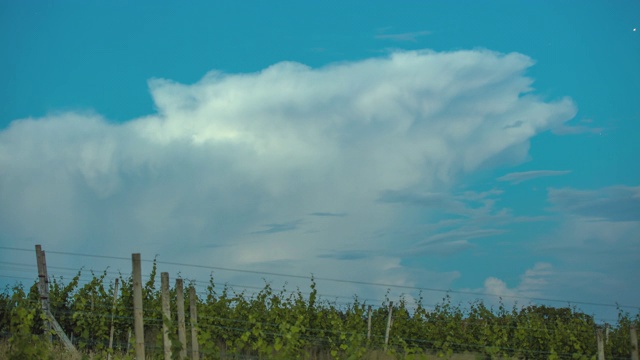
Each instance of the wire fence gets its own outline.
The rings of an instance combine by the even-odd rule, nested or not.
[[[532,302],[556,303],[574,305],[584,305],[632,310],[636,311],[640,310],[640,306],[627,304],[594,302],[584,300],[537,297],[521,295],[497,294],[493,293],[436,288],[404,285],[333,278],[309,275],[301,275],[243,269],[165,261],[146,259],[141,262],[161,265],[217,271],[224,271],[256,275],[262,278],[266,276],[308,280],[312,277],[316,281],[322,281],[338,283],[368,286],[389,289],[399,289],[446,295],[460,294],[485,298],[507,298]],[[54,254],[68,256],[76,258],[90,258],[116,260],[130,262],[132,258],[126,257],[47,250],[47,254]],[[32,273],[33,265],[12,262],[0,261],[0,266],[15,266]],[[88,268],[89,272],[103,273],[111,275],[110,280],[115,280],[116,277],[121,275],[130,276],[131,273],[122,274],[118,272],[104,270],[99,270]],[[50,269],[70,271],[69,275],[73,275],[79,271],[85,270],[85,266],[79,269],[63,267],[49,266]],[[6,250],[33,253],[33,249],[0,246],[0,250]],[[211,280],[193,279],[186,279],[195,285],[209,285]],[[233,287],[248,289],[261,289],[258,287],[247,285],[234,285]],[[215,282],[217,286],[231,285],[223,282]],[[331,295],[328,297],[344,297],[341,295]],[[1,274],[0,277],[10,277]],[[28,277],[19,277],[24,280]],[[373,301],[382,299],[369,299]]]
[[[400,312],[394,319],[412,321],[421,316],[421,321],[428,323],[431,329],[451,327],[455,317],[462,332],[491,327],[491,332],[509,335],[519,331],[547,340],[566,336],[567,329],[548,323],[516,321],[517,313],[515,308],[497,314],[491,309],[481,317],[477,317],[477,308],[463,310],[454,307],[448,310],[454,317],[438,318],[432,312],[449,304],[411,304],[401,301],[394,306],[389,298],[362,298],[318,293],[315,289],[308,291],[280,289],[275,291],[265,279],[265,286],[234,284],[210,280],[185,279],[196,291],[199,307],[203,310],[212,305],[206,299],[223,300],[227,302],[227,313],[231,314],[241,306],[255,305],[261,295],[267,295],[263,309],[267,311],[294,306],[297,298],[307,302],[313,297],[317,298],[316,306],[321,310],[331,309],[338,318],[347,319],[349,311],[357,313],[359,324],[351,327],[340,325],[335,328],[307,324],[299,338],[305,344],[318,344],[326,350],[346,339],[360,338],[369,347],[375,348],[383,345],[389,352],[402,353],[407,351],[407,344],[426,351],[446,348],[483,353],[492,352],[503,354],[527,354],[533,356],[557,356],[561,358],[580,358],[588,348],[589,355],[595,351],[595,335],[589,334],[594,341],[581,352],[530,349],[514,346],[448,339],[444,345],[442,340],[430,339],[431,334],[425,333],[420,338],[399,330],[392,333],[389,344],[380,330],[384,325],[385,311]],[[117,278],[124,285],[131,280],[131,274],[108,270],[98,271],[88,270],[93,275],[90,280],[79,275],[84,271],[68,267],[48,266],[58,274],[68,275],[78,283],[64,301],[51,311],[66,325],[82,319],[99,320],[101,324],[116,322],[122,325],[117,331],[114,347],[121,350],[131,349],[131,330],[135,319],[133,303],[124,303],[122,296],[116,296],[118,313],[110,299],[114,297],[113,284]],[[240,337],[247,333],[254,338],[256,326],[260,327],[260,335],[270,340],[291,337],[291,332],[282,331],[283,322],[273,317],[261,316],[258,321],[237,315],[227,316],[204,312],[198,316],[200,329],[230,335],[226,338]],[[218,271],[222,270],[257,275],[331,282],[440,293],[446,296],[453,294],[496,296],[491,294],[328,278],[158,261],[145,260],[155,266],[174,266]],[[512,297],[532,301],[559,302],[567,304],[613,307],[620,309],[640,309],[635,306],[519,296]],[[91,306],[77,307],[73,295],[79,294],[84,285],[90,288],[103,287],[94,294],[104,297],[96,301],[90,300]],[[223,338],[219,338],[217,347],[203,349],[204,356],[241,356],[237,358],[255,358],[247,354],[232,354]],[[164,323],[159,309],[151,309],[143,319],[146,328],[151,329],[157,334]],[[108,343],[104,338],[79,336],[72,340],[88,349],[105,349]],[[34,273],[34,266],[13,261],[0,261],[0,270],[18,272],[22,274]],[[47,253],[80,258],[100,258],[112,260],[132,261],[128,258],[65,252],[47,251]],[[0,303],[1,312],[8,315],[15,305],[9,301],[11,288],[7,286],[4,295],[6,301]],[[149,279],[149,287],[144,290],[157,306],[159,293],[153,279]],[[376,315],[374,333],[366,329],[367,317],[365,306]],[[37,297],[21,299],[22,304],[37,310],[41,301]],[[35,277],[0,274],[0,278],[36,281]],[[51,276],[50,286],[66,286],[62,277]],[[146,345],[150,351],[160,351],[161,345],[151,342]],[[0,247],[4,251],[34,252],[28,249]],[[2,337],[9,338],[14,334],[0,327]],[[610,359],[626,358],[610,350]],[[271,296],[278,297],[279,304],[268,303]],[[595,334],[596,323],[590,318],[590,326]],[[567,336],[582,336],[583,329]],[[640,323],[640,316],[636,316],[630,323]],[[612,331],[626,332],[621,325]],[[570,311],[571,316],[561,320],[571,320],[574,313]],[[74,329],[70,329],[70,334],[75,335]],[[488,338],[487,330],[482,330]]]

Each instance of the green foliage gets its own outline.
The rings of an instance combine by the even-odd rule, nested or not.
[[[110,296],[104,286],[105,271],[101,276],[96,276],[92,272],[92,280],[81,287],[73,294],[72,313],[72,318],[74,322],[73,334],[77,341],[77,346],[79,350],[85,350],[100,351],[105,350],[108,344],[102,341],[96,341],[96,339],[108,339],[110,327],[110,306],[113,295]]]
[[[49,357],[51,353],[50,345],[43,336],[34,334],[34,327],[41,313],[38,308],[39,304],[30,300],[21,287],[17,286],[13,288],[13,293],[7,304],[7,311],[11,317],[9,327],[11,334],[9,341],[8,359],[12,360],[25,359],[45,359]]]
[[[218,288],[212,276],[205,294],[195,299],[198,312],[198,337],[201,353],[205,359],[248,357],[264,359],[362,359],[373,354],[387,358],[426,359],[429,354],[444,358],[467,352],[475,354],[480,358],[567,359],[593,359],[596,354],[595,330],[597,326],[591,316],[569,307],[558,308],[536,305],[508,309],[501,303],[494,309],[477,300],[465,306],[453,304],[449,295],[431,309],[424,307],[421,294],[414,305],[402,298],[391,307],[393,321],[388,344],[383,343],[390,306],[389,296],[371,312],[371,337],[367,336],[368,306],[356,297],[347,305],[320,299],[312,277],[308,295],[299,290],[273,289],[269,282],[255,294],[240,293],[227,285]],[[91,274],[91,280],[81,282],[82,273],[78,272],[69,282],[54,278],[50,285],[51,311],[79,350],[96,358],[107,358],[111,323],[114,327],[114,353],[133,358],[133,345],[126,356],[128,345],[136,343],[133,337],[133,291],[131,278],[119,276],[120,288],[114,305],[115,282],[107,281],[107,273]],[[9,349],[5,357],[10,359],[49,358],[53,353],[48,334],[43,333],[43,320],[37,288],[34,283],[26,293],[21,285],[5,289],[0,296],[0,331],[8,335]],[[155,261],[152,271],[143,288],[146,345],[148,358],[163,358],[162,324],[168,325],[174,359],[182,348],[191,349],[190,335],[184,345],[177,340],[176,291],[171,289],[172,318],[162,318],[160,291],[156,283],[157,269]],[[605,350],[607,358],[622,358],[630,356],[629,329],[631,325],[640,326],[640,314],[634,317],[620,310],[617,323],[609,328]],[[189,291],[185,291],[186,324],[189,331]]]
[[[10,311],[11,307],[11,295],[9,294],[10,288],[7,286],[4,291],[5,292],[0,293],[0,331],[6,331],[9,329],[11,321]]]
[[[634,318],[628,313],[619,308],[618,309],[618,320],[616,326],[611,326],[610,331],[606,340],[605,353],[605,358],[627,357],[631,350],[630,337],[630,330],[631,326],[635,325],[638,335],[640,331],[640,312]]]

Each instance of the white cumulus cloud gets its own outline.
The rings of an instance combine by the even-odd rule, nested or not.
[[[381,234],[401,223],[399,208],[377,201],[384,192],[418,188],[425,192],[444,192],[462,176],[488,164],[524,161],[530,138],[572,118],[577,110],[570,99],[548,102],[531,93],[531,80],[523,74],[533,63],[528,56],[478,50],[440,53],[429,51],[396,52],[385,57],[315,68],[284,61],[256,73],[240,74],[209,73],[195,84],[182,84],[162,79],[150,80],[150,90],[158,112],[122,123],[111,123],[97,114],[61,113],[40,118],[16,120],[0,134],[0,235],[4,242],[27,247],[37,243],[70,251],[163,254],[191,262],[259,269],[267,268],[305,275],[314,272],[339,277],[349,274],[362,280],[412,284],[430,280],[416,276],[391,255],[349,260],[319,256],[334,251],[384,250],[399,245]],[[342,216],[316,216],[312,214],[338,214]]]

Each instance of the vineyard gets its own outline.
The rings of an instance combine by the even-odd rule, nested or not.
[[[369,304],[355,296],[346,304],[319,297],[314,277],[309,278],[309,291],[275,289],[266,281],[263,288],[251,294],[214,281],[213,274],[201,292],[186,291],[183,298],[174,287],[169,290],[171,318],[163,317],[163,301],[158,280],[157,265],[154,261],[151,272],[142,285],[142,296],[144,307],[144,345],[147,359],[166,359],[163,343],[163,325],[167,329],[173,358],[191,354],[195,344],[190,339],[179,341],[177,311],[194,303],[197,310],[197,339],[200,359],[407,359],[450,358],[466,354],[467,358],[574,359],[595,359],[598,353],[597,333],[602,335],[602,351],[606,359],[629,359],[633,354],[631,335],[640,324],[640,314],[632,315],[620,309],[617,322],[607,328],[576,308],[533,305],[523,307],[487,306],[480,300],[465,304],[455,304],[448,295],[434,306],[424,307],[421,295],[412,301],[401,298],[395,301],[385,298],[377,304]],[[118,275],[117,282],[107,278],[107,272],[92,274],[90,281],[81,281],[83,274],[80,270],[68,281],[52,276],[48,287],[49,309],[67,336],[84,357],[99,359],[135,359],[134,304],[134,283],[132,276]],[[5,289],[0,296],[0,335],[4,344],[0,347],[0,357],[12,359],[52,358],[61,346],[50,345],[51,333],[45,330],[47,321],[43,313],[38,282],[34,281],[33,285],[25,287],[19,283]],[[191,325],[195,321],[187,310],[185,322]],[[195,282],[187,282],[188,290],[195,286]]]

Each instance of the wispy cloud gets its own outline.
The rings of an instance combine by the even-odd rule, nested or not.
[[[553,134],[560,135],[572,135],[588,133],[601,135],[606,129],[597,127],[578,126],[580,125],[573,126],[561,125],[551,129]]]
[[[328,258],[342,260],[356,260],[370,258],[376,255],[369,251],[332,251],[318,255],[318,257],[323,258]]]
[[[566,213],[597,219],[605,219],[611,221],[640,221],[640,187],[620,186],[613,186],[595,190],[579,190],[571,188],[564,188],[558,189],[552,188],[548,189],[548,201],[554,205],[554,209]]]
[[[396,203],[431,208],[436,208],[442,211],[459,214],[466,212],[467,208],[463,203],[457,200],[447,193],[426,193],[407,191],[386,190],[381,193],[378,199],[379,202],[392,204]]]
[[[309,215],[321,217],[344,217],[348,215],[346,213],[342,213],[324,212],[312,212],[314,213],[310,213]]]
[[[493,190],[482,192],[467,191],[462,193],[443,193],[445,192],[433,193],[405,190],[386,190],[381,192],[377,200],[378,202],[390,204],[401,204],[437,210],[438,212],[465,216],[469,217],[487,215],[493,211],[493,205],[495,201],[495,196],[499,195],[503,192],[498,190]]]
[[[468,249],[474,247],[470,240],[490,237],[502,234],[507,230],[499,229],[471,229],[462,227],[431,235],[415,243],[409,250],[401,252],[404,257],[421,256],[435,256],[433,255],[446,256],[451,255]]]
[[[512,123],[508,124],[503,127],[503,129],[508,129],[517,128],[523,125],[524,123],[523,121],[519,120]]]
[[[430,35],[432,33],[429,31],[418,31],[414,32],[399,33],[387,34],[379,34],[375,36],[376,39],[383,40],[388,40],[402,42],[417,42],[418,38]]]
[[[541,235],[531,246],[532,252],[546,256],[552,254],[558,264],[563,264],[556,268],[552,280],[545,286],[545,291],[556,293],[559,298],[574,299],[576,293],[586,294],[594,301],[611,301],[610,297],[604,294],[615,294],[615,299],[635,299],[637,295],[628,284],[634,284],[640,274],[638,270],[638,260],[640,256],[640,243],[637,238],[640,231],[640,186],[610,186],[602,188],[583,190],[572,188],[548,189],[548,200],[552,205],[556,225],[553,231]],[[615,319],[615,312],[610,315]]]
[[[263,226],[268,228],[267,229],[253,232],[255,234],[269,234],[282,232],[295,230],[299,228],[302,223],[302,220],[296,220],[291,222],[267,224]]]
[[[438,244],[446,242],[457,241],[466,241],[471,239],[487,237],[502,234],[506,231],[502,229],[456,229],[448,232],[436,234],[429,237],[421,241],[416,244],[418,246]]]
[[[593,120],[589,119],[583,119],[579,121],[579,125],[574,125],[570,122],[564,123],[557,126],[551,129],[551,133],[558,135],[574,135],[588,133],[601,135],[606,132],[606,129],[602,127],[593,127]]]
[[[512,184],[517,184],[529,180],[542,177],[557,176],[566,175],[572,172],[569,170],[556,171],[554,170],[534,170],[536,171],[517,172],[509,173],[496,179],[499,181],[505,182],[509,182]]]

